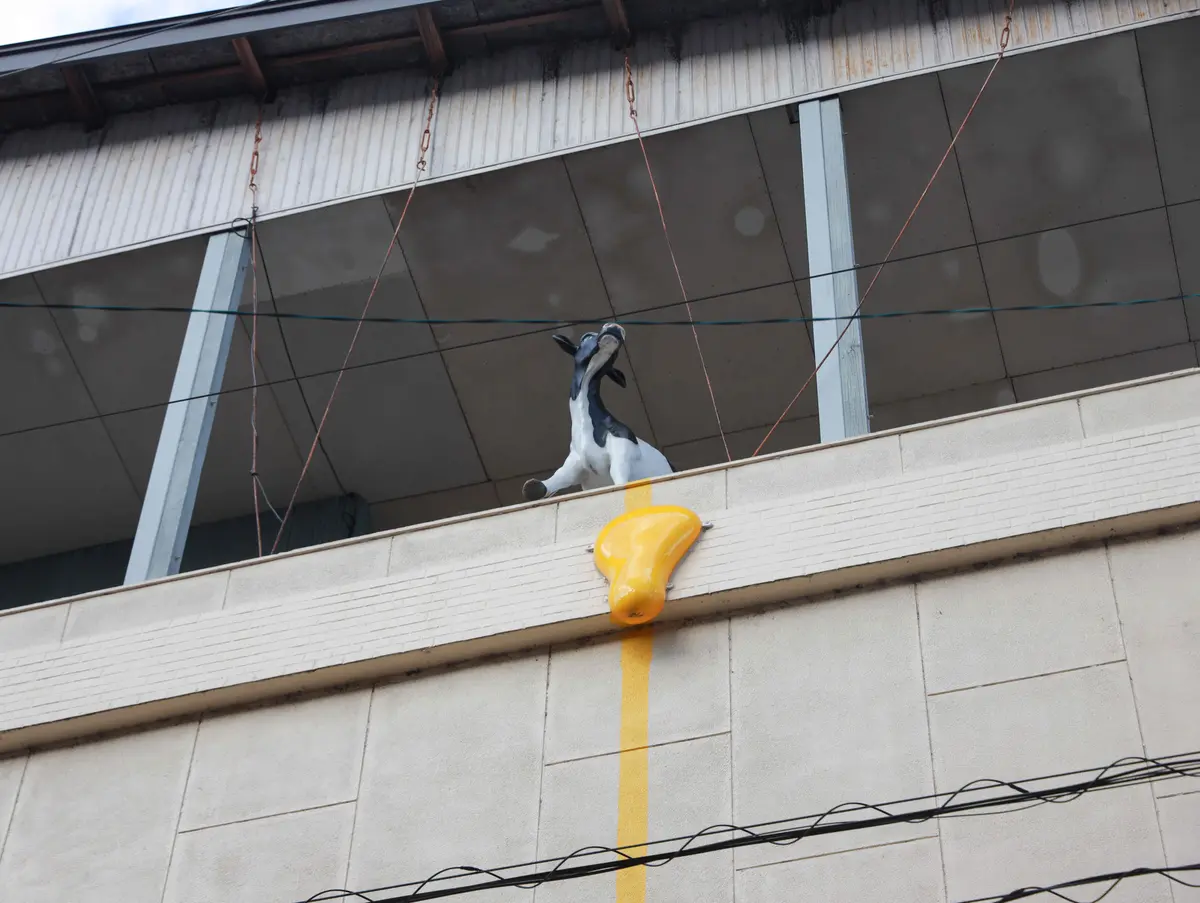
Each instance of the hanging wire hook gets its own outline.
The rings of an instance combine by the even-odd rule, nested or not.
[[[259,437],[257,426],[258,400],[258,367],[257,358],[258,336],[258,252],[257,223],[259,210],[257,177],[259,169],[264,107],[259,104],[253,146],[250,162],[248,188],[251,195],[251,215],[249,223],[249,237],[251,244],[251,277],[252,319],[250,349],[250,359],[252,380],[250,425],[251,429],[251,476],[256,531],[257,551],[259,558],[263,553],[263,540],[261,523],[260,490],[268,507],[272,507],[258,473],[258,459]]]
[[[690,324],[703,375],[706,383],[720,437],[728,460],[733,461],[723,425],[712,382],[705,360],[690,302],[671,239],[663,206],[640,127],[636,106],[636,89],[629,53],[624,55],[625,89],[630,118],[633,123],[655,199],[664,236]]]
[[[419,144],[419,155],[416,164],[416,174],[396,223],[390,242],[356,325],[349,347],[335,380],[292,495],[280,521],[278,531],[270,550],[273,555],[278,547],[304,480],[313,460],[324,427],[343,376],[348,366],[361,330],[395,247],[421,175],[427,169],[427,154],[431,146],[433,121],[439,97],[440,78],[435,78],[432,85],[425,123]]]

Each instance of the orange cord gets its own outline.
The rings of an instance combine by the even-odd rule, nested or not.
[[[259,494],[260,482],[257,469],[259,440],[257,426],[258,394],[257,365],[258,316],[257,251],[257,236],[256,231],[258,210],[257,197],[257,177],[260,159],[260,147],[262,140],[263,108],[260,104],[256,126],[248,187],[251,194],[252,210],[249,228],[251,247],[251,274],[252,320],[250,355],[252,380],[251,425],[252,455],[251,472],[258,556],[263,555],[263,543]]]
[[[417,173],[407,195],[405,203],[399,216],[387,250],[357,323],[351,342],[318,425],[308,454],[287,508],[280,522],[279,529],[271,549],[272,555],[276,551],[304,479],[311,464],[335,396],[354,349],[363,324],[392,254],[398,242],[398,237],[416,189],[421,173],[425,171],[427,166],[426,156],[431,146],[432,124],[438,99],[439,79],[434,79],[424,130],[421,137],[419,156],[416,166]]]
[[[1011,35],[1011,28],[1015,0],[1010,0],[1001,34],[999,51],[993,64],[961,123],[929,180],[892,244],[887,254],[870,281],[857,306],[833,344],[817,364],[814,370],[768,432],[751,457],[756,457],[795,404],[815,378],[819,370],[829,358],[856,319],[884,267],[888,262],[951,153],[1005,54]]]
[[[706,364],[687,293],[671,240],[662,203],[638,120],[636,106],[636,93],[629,54],[626,53],[624,62],[626,95],[629,107],[629,115],[632,120],[656,202],[665,239],[687,313],[721,439],[728,461],[733,461],[721,420],[713,386]]]

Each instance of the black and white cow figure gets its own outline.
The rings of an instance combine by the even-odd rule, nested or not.
[[[607,376],[623,389],[626,385],[625,374],[613,365],[625,341],[625,331],[619,324],[608,323],[597,333],[588,332],[577,345],[564,335],[553,335],[554,339],[564,351],[574,358],[574,370],[570,395],[571,438],[569,452],[562,466],[547,480],[527,480],[522,490],[526,500],[535,501],[579,485],[586,490],[667,475],[675,471],[660,451],[634,435],[632,430],[613,416],[605,407],[600,395],[600,384]]]

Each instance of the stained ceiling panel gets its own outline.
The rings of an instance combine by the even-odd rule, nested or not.
[[[232,387],[249,385],[249,339],[241,327],[234,332],[221,396],[213,423],[212,436],[198,488],[194,523],[205,523],[246,513],[252,508],[251,473],[251,419],[254,406],[251,391],[229,391]],[[295,381],[259,388],[254,424],[259,437],[257,472],[267,497],[282,512],[298,482],[303,461],[311,447],[312,421],[303,417],[303,396]],[[341,490],[322,448],[318,447],[299,493],[297,503],[337,495]],[[285,405],[297,409],[286,417]]]
[[[296,376],[303,377],[341,368],[356,330],[356,319],[362,316],[373,282],[357,282],[332,286],[278,300],[278,309],[285,314],[346,317],[343,321],[316,319],[281,319],[279,325],[287,348],[273,346],[280,341],[278,331],[260,323],[261,338],[271,345],[272,375],[278,375],[280,350],[291,357],[283,375],[291,376],[293,364]],[[350,364],[356,366],[436,351],[436,346],[428,325],[365,322],[358,334]],[[405,273],[382,279],[368,309],[368,317],[412,319],[424,319],[425,314],[410,278]],[[260,310],[270,309],[260,298]]]
[[[0,435],[12,432],[92,416],[96,411],[50,311],[36,308],[15,308],[2,311],[3,326],[0,330],[0,383],[10,389],[0,393]],[[41,296],[32,278],[21,277],[0,282],[0,303],[41,304]]]
[[[1128,33],[1061,46],[1050,52],[1025,54],[1006,60],[1002,72],[993,79],[956,147],[978,240],[985,241],[1151,208],[1164,202],[1134,36]],[[940,76],[952,126],[957,129],[979,88],[989,63],[941,72]]]
[[[1180,294],[1166,213],[1162,209],[1073,227],[1044,232],[982,246],[980,252],[994,305],[1067,304],[1161,298]],[[1179,300],[1133,306],[1098,307],[1079,310],[997,314],[997,323],[1009,374],[1018,375],[1184,342],[1190,338],[1182,304]]]
[[[994,319],[990,313],[955,313],[951,314],[863,320],[862,329],[865,349],[868,396],[876,405],[1002,378],[1006,373]],[[862,309],[865,314],[929,310],[988,309],[989,299],[976,249],[970,248],[892,262],[884,268]],[[859,272],[860,293],[865,291],[877,267]]]
[[[764,424],[756,428],[727,433],[724,444],[719,436],[715,436],[667,447],[663,450],[677,471],[726,463],[726,443],[733,460],[739,460],[752,457],[761,444],[765,443],[760,454],[765,454],[817,444],[819,440],[819,424],[815,416],[792,420],[785,420],[772,430],[773,424]]]
[[[760,165],[772,199],[772,208],[793,277],[801,280],[809,275],[807,240],[803,195],[803,174],[798,127],[792,123],[785,107],[755,112],[748,116]]]
[[[308,455],[323,410],[311,410],[299,383],[295,381],[283,381],[270,386],[269,390],[287,429],[287,438],[297,451],[298,457],[302,459]],[[342,491],[343,486],[328,457],[323,437],[316,448],[309,472],[309,479],[327,495]],[[281,445],[286,441],[281,435],[279,441]],[[293,488],[288,485],[287,490],[289,495]]]
[[[1181,294],[1200,296],[1200,201],[1169,208],[1168,212],[1175,255],[1179,272]],[[1184,301],[1188,317],[1192,340],[1200,340],[1200,297],[1193,297]]]
[[[1013,378],[1017,401],[1027,401],[1083,390],[1097,386],[1122,382],[1195,367],[1198,363],[1195,344],[1185,343],[1179,345],[1139,352],[1055,369]]]
[[[96,405],[105,414],[168,400],[188,317],[170,313],[136,313],[90,309],[54,310],[57,325]],[[36,280],[47,303],[90,305],[119,305],[189,309],[192,305],[205,251],[205,239],[196,238],[134,251],[124,255],[100,258],[37,274]]]
[[[843,102],[843,120],[849,176],[852,187],[851,210],[855,239],[855,258],[860,265],[882,262],[935,170],[952,137],[937,74],[885,83],[871,90],[846,93]],[[893,254],[898,258],[961,247],[974,241],[971,223],[956,157],[949,157]]]
[[[376,502],[483,482],[483,469],[440,356],[432,354],[345,372],[322,436],[322,443],[346,490]],[[334,382],[333,375],[300,380],[310,407],[320,417]]]
[[[1200,17],[1139,30],[1136,34],[1145,85],[1154,126],[1154,136],[1167,203],[1200,200],[1200,169],[1197,165],[1197,149],[1200,145],[1200,65]]]
[[[141,504],[101,421],[95,419],[64,426],[30,431],[0,438],[0,496],[4,501],[5,516],[0,519],[0,564],[127,538],[134,534]]]
[[[788,282],[791,272],[747,118],[739,117],[658,136],[647,144],[669,230],[686,289],[692,298],[703,298]],[[644,159],[636,142],[628,142],[565,157],[567,166],[613,306],[620,314],[678,303],[681,296]]]
[[[697,327],[697,333],[724,429],[730,433],[771,423],[780,416],[813,369],[813,354],[807,331],[802,323],[764,325]],[[667,446],[717,435],[717,423],[692,331],[687,327],[634,326],[629,329],[628,354],[642,386],[654,434]],[[787,284],[692,303],[692,312],[696,320],[800,318],[805,315],[794,286]],[[815,413],[815,393],[807,393],[789,412],[790,420]],[[683,304],[655,311],[652,319],[688,320]]]
[[[251,391],[227,391],[219,397],[197,493],[193,523],[205,523],[247,513],[253,509],[251,474]],[[300,442],[290,433],[276,396],[282,387],[260,387],[257,400],[258,472],[272,503],[286,505],[299,477],[302,459],[309,447],[307,441],[300,452]],[[139,491],[143,491],[149,480],[165,410],[162,406],[105,417],[105,424]],[[239,328],[234,333],[224,388],[249,383],[249,342]],[[305,501],[337,494],[338,488],[323,457],[318,454],[297,501]]]
[[[423,304],[432,318],[527,318],[603,320],[613,314],[562,160],[551,160],[431,186],[417,192],[404,224],[400,239]],[[538,326],[472,325],[439,325],[432,329],[440,347],[449,348],[536,330]],[[403,202],[403,194],[387,198],[394,212]]]
[[[469,514],[500,506],[495,484],[488,482],[463,487],[383,502],[371,506],[370,517],[372,529],[379,531],[393,529]]]
[[[262,249],[262,264],[276,298],[303,294],[331,287],[373,280],[379,272],[393,234],[394,226],[382,201],[378,197],[328,207],[261,223],[258,227],[259,242]],[[393,253],[384,272],[385,276],[403,275],[406,271],[403,255]],[[265,298],[269,288],[265,285],[259,288]]]
[[[927,422],[1013,404],[1016,400],[1010,380],[1004,379],[966,386],[909,399],[883,404],[871,404],[871,430],[876,432]]]

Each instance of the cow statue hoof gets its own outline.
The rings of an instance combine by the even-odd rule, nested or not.
[[[546,497],[547,493],[546,486],[542,481],[535,479],[530,479],[523,486],[522,492],[525,499],[530,502],[540,500]]]

